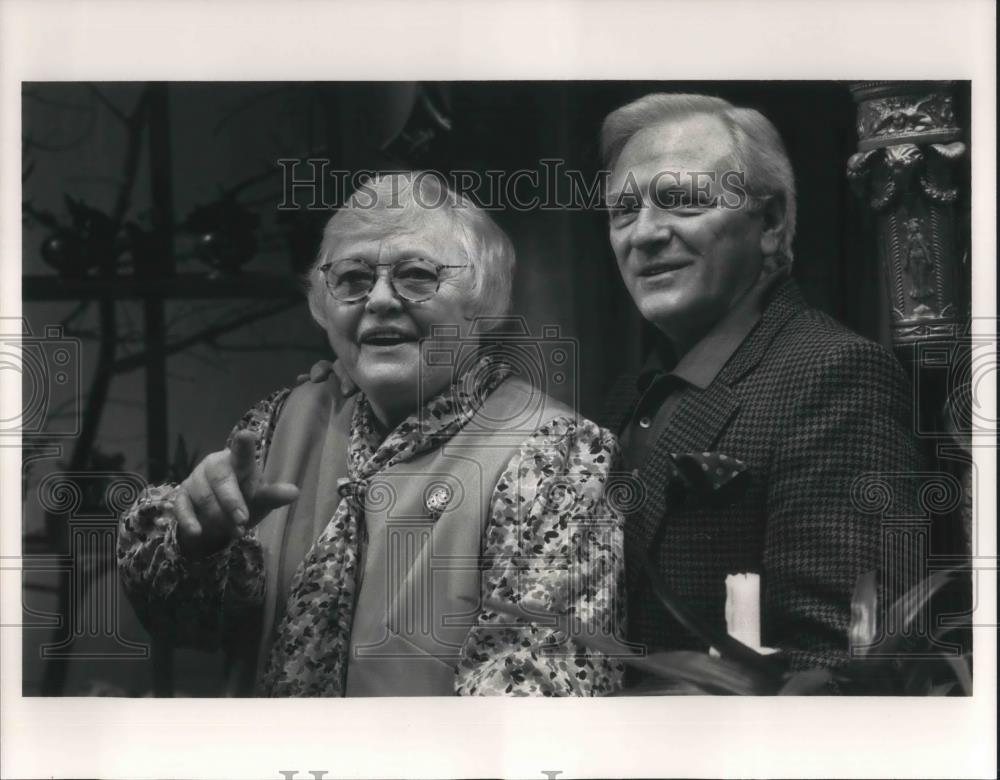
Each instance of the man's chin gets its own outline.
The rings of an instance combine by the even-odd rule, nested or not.
[[[673,294],[648,295],[639,303],[638,308],[643,318],[657,326],[675,324],[683,320],[692,313],[695,308],[687,297]]]

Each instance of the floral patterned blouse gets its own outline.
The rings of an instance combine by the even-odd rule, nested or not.
[[[607,656],[550,627],[517,616],[523,606],[573,617],[573,624],[619,637],[625,633],[622,515],[610,509],[604,497],[612,466],[618,459],[618,446],[612,434],[587,420],[556,416],[522,443],[493,490],[482,546],[482,608],[462,648],[455,672],[454,691],[461,695],[495,695],[592,696],[608,694],[621,689],[624,669],[621,661]],[[118,563],[123,585],[141,622],[154,634],[176,645],[211,650],[221,646],[227,626],[237,625],[262,605],[265,589],[262,548],[253,531],[217,553],[199,561],[187,560],[179,549],[172,500],[176,485],[150,486],[119,522]],[[257,461],[263,469],[276,422],[290,389],[273,394],[246,413],[231,433],[249,429],[258,435]],[[518,549],[551,552],[577,565],[565,567],[536,567],[518,558]],[[587,521],[599,517],[602,525],[588,532]],[[583,586],[569,580],[582,576]]]

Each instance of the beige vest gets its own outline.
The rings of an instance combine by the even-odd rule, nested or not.
[[[526,439],[544,423],[560,415],[573,416],[575,412],[518,379],[509,379],[496,389],[460,433],[441,446],[381,472],[371,480],[366,499],[365,522],[367,533],[360,586],[352,629],[346,688],[347,696],[451,695],[460,648],[479,611],[480,593],[479,559],[493,491],[504,469]],[[286,604],[293,573],[335,512],[338,503],[337,480],[347,476],[346,451],[355,400],[340,396],[333,376],[325,384],[305,383],[291,393],[278,419],[264,473],[265,480],[292,482],[301,488],[297,503],[271,513],[255,530],[263,548],[267,588],[262,620],[249,644],[256,646],[256,658],[241,658],[230,677],[230,692],[248,693],[261,673]]]

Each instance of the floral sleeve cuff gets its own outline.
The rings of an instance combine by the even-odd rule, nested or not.
[[[456,692],[467,695],[602,695],[621,689],[623,664],[585,646],[580,640],[582,630],[597,630],[616,636],[624,635],[623,584],[623,527],[621,515],[609,508],[605,493],[611,467],[617,456],[617,443],[609,432],[586,420],[579,424],[565,416],[551,421],[524,443],[496,486],[483,552],[483,609],[465,642],[457,671]]]
[[[196,561],[185,556],[179,547],[173,501],[177,486],[169,484],[148,487],[128,512],[120,518],[117,556],[120,579],[140,621],[156,637],[172,644],[210,650],[217,648],[233,629],[239,629],[263,603],[265,584],[262,549],[253,532],[216,553]],[[264,466],[276,422],[291,389],[285,388],[273,393],[250,409],[233,429],[228,441],[240,430],[252,430],[257,438],[256,460],[260,468]]]
[[[264,590],[262,550],[252,533],[204,559],[194,560],[182,554],[177,537],[177,523],[172,500],[177,489],[175,485],[150,486],[120,520],[117,558],[122,583],[139,619],[152,634],[173,644],[210,650],[218,647],[228,628],[262,603]]]

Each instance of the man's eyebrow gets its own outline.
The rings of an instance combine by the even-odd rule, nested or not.
[[[641,196],[632,188],[627,187],[609,191],[606,195],[606,202],[616,202],[621,199],[623,195],[630,195],[637,198]]]

